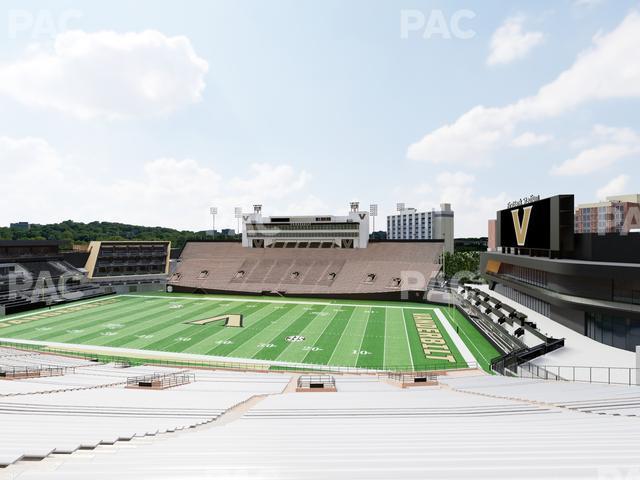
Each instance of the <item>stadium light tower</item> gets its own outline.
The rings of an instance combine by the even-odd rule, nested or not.
[[[237,220],[237,224],[238,228],[237,233],[241,233],[240,228],[240,220],[242,216],[242,208],[240,207],[235,207],[234,211],[235,217]]]
[[[373,232],[375,232],[375,217],[377,217],[378,213],[378,205],[376,204],[370,204],[370,217],[372,218]]]
[[[212,239],[215,238],[215,218],[218,212],[218,211],[217,207],[210,207],[210,213],[212,216]]]

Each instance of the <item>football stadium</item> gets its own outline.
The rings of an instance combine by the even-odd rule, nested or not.
[[[0,334],[0,477],[12,479],[211,478],[426,478],[596,478],[635,468],[639,444],[640,390],[634,353],[585,334],[552,309],[567,307],[566,294],[559,304],[518,279],[552,280],[552,274],[540,275],[511,265],[539,259],[541,252],[553,252],[553,263],[583,255],[584,234],[573,232],[573,197],[559,196],[510,207],[490,222],[491,250],[482,256],[479,277],[445,278],[445,235],[453,235],[452,210],[446,209],[445,223],[431,226],[441,238],[376,241],[369,237],[369,214],[354,201],[347,216],[264,217],[259,206],[243,217],[242,239],[231,241],[189,241],[176,253],[163,241],[92,241],[84,251],[65,252],[57,242],[0,242],[2,268]],[[632,233],[617,244],[636,240]],[[607,255],[596,247],[590,255]]]
[[[5,0],[5,37],[0,50],[0,459],[0,480],[640,480],[640,193],[634,193],[640,173],[640,6],[639,0],[497,1],[194,0],[81,2]]]

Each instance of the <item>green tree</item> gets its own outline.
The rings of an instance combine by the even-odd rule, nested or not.
[[[208,240],[212,237],[207,236],[205,232],[184,231],[161,227],[151,227],[110,222],[100,222],[96,221],[87,223],[77,222],[70,220],[66,220],[56,224],[31,224],[30,229],[26,230],[11,228],[0,228],[0,239],[7,240],[57,240],[64,241],[66,246],[72,243],[85,244],[93,240],[148,240],[171,241],[173,248],[181,248],[189,240]],[[239,240],[241,236],[224,237],[219,234],[215,237],[217,241]]]
[[[445,276],[450,279],[460,272],[471,272],[476,275],[479,271],[479,266],[480,252],[474,251],[463,251],[461,252],[457,251],[453,253],[447,252],[445,254]]]

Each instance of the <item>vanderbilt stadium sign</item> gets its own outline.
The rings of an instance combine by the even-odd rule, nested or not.
[[[527,197],[515,202],[509,202],[509,208],[497,212],[496,232],[497,246],[539,250],[562,251],[573,250],[574,214],[574,200],[573,195],[558,195],[550,198],[541,199],[537,196]]]
[[[527,197],[526,197],[513,201],[507,203],[507,208],[509,208],[520,207],[520,206],[535,202],[540,200],[540,196],[538,195],[531,195]]]

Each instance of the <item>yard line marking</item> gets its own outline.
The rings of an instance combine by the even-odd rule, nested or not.
[[[458,334],[449,321],[441,311],[438,307],[434,310],[436,315],[445,329],[456,346],[458,350],[467,364],[478,364],[478,362],[467,346],[462,340]]]
[[[402,310],[402,319],[404,326],[405,334],[405,338],[410,355],[411,363],[411,367],[415,369],[415,365],[412,353],[412,351],[407,328],[407,324],[405,316],[404,307]]]
[[[303,312],[299,312],[295,305],[293,308],[282,315],[274,324],[268,325],[249,339],[235,347],[228,355],[238,351],[240,349],[249,348],[250,342],[256,341],[256,337],[264,335],[265,339],[264,341],[257,340],[261,343],[271,343],[275,340],[282,337],[282,333],[287,329],[305,313]],[[262,352],[263,348],[255,346],[257,348],[251,347],[252,353],[247,353],[247,358],[251,358],[255,360],[255,356]],[[277,330],[276,327],[279,327],[278,322],[282,321],[284,325]],[[269,314],[270,315],[277,310],[273,309]]]
[[[121,295],[113,296],[109,295],[104,295],[106,296],[99,297],[95,299],[83,301],[83,300],[76,301],[72,301],[66,304],[56,307],[45,308],[47,307],[31,310],[23,314],[7,315],[4,321],[20,318],[27,316],[36,315],[40,313],[51,311],[56,311],[62,309],[93,303],[100,301],[103,301],[108,298],[115,298]],[[132,295],[122,295],[123,296],[134,296]]]
[[[335,311],[334,310],[333,315],[330,319],[329,318],[324,328],[314,341],[312,347],[315,346],[322,337],[328,327],[332,322],[338,314],[339,312]],[[305,356],[302,361],[304,362],[311,352],[310,350]]]
[[[487,359],[479,348],[476,347],[475,349],[480,356],[486,361],[488,365],[491,365],[491,359]],[[474,345],[476,345],[474,343],[468,336],[464,330],[460,330],[461,333],[464,334],[465,338],[467,339],[469,344]],[[453,319],[449,311],[448,313],[449,320],[457,325],[458,324],[457,320]]]
[[[401,309],[409,307],[380,304],[376,305],[370,304],[357,304],[345,303],[325,302],[286,300],[281,300],[275,299],[271,300],[253,299],[236,299],[220,297],[209,297],[197,298],[193,297],[163,296],[128,294],[121,294],[117,296],[149,298],[156,299],[165,299],[167,298],[185,300],[208,301],[252,302],[261,303],[270,303],[274,304],[278,303],[285,304],[308,305],[340,306],[361,307],[376,308],[374,307],[385,308]],[[421,310],[433,310],[433,307],[429,307],[411,306],[412,309]]]
[[[334,345],[334,348],[332,354],[327,363],[329,365],[331,365],[335,354],[338,350],[338,348],[343,339],[346,338],[345,332],[347,332],[347,331],[356,311],[357,311],[354,307],[354,309],[351,313],[351,314],[343,331],[342,334],[338,340]]]
[[[387,334],[387,309],[384,309],[384,339],[382,365],[384,370],[385,366],[387,342],[388,335]]]
[[[366,323],[364,326],[360,343],[360,348],[359,346],[358,352],[354,365],[356,367],[358,366],[358,362],[360,354],[362,351],[362,345],[364,341],[365,335],[366,337],[366,332],[369,322],[372,311],[372,309],[369,309],[368,314],[366,319]]]

